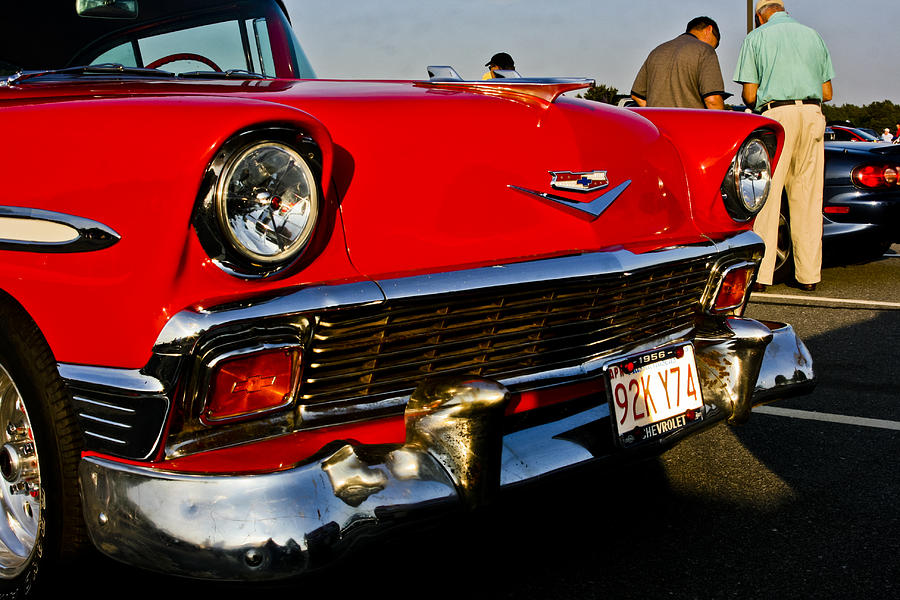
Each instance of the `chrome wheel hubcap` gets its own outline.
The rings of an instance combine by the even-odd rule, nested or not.
[[[17,575],[27,564],[34,550],[39,530],[41,503],[41,489],[39,463],[32,426],[22,398],[14,382],[6,369],[0,364],[0,456],[0,506],[4,512],[0,522],[0,577],[7,578]]]

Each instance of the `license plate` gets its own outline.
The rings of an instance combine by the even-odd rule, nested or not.
[[[632,356],[606,366],[616,431],[621,442],[626,445],[657,437],[682,428],[689,423],[703,419],[703,405],[692,345],[687,344],[660,349]]]

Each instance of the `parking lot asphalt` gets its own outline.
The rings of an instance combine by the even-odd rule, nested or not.
[[[753,318],[791,322],[812,352],[819,384],[811,395],[778,401],[757,410],[748,424],[735,428],[721,424],[680,444],[656,461],[614,470],[598,468],[559,477],[526,494],[511,494],[491,510],[446,520],[426,529],[400,534],[393,541],[365,550],[336,567],[276,589],[183,581],[128,568],[99,557],[73,574],[78,589],[96,590],[96,570],[102,570],[105,589],[134,589],[173,598],[207,595],[222,599],[262,593],[301,597],[409,596],[451,598],[900,598],[900,464],[900,390],[897,360],[900,343],[900,246],[895,245],[889,255],[860,265],[854,260],[831,262],[816,293],[804,293],[782,284],[754,296],[746,314]]]

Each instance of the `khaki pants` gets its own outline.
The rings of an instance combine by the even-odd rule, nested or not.
[[[777,107],[764,112],[764,116],[778,121],[785,130],[784,147],[773,178],[767,202],[756,218],[753,229],[764,239],[766,249],[757,279],[759,283],[772,284],[776,257],[778,227],[782,190],[787,192],[796,281],[806,284],[818,283],[821,278],[823,218],[822,213],[824,178],[824,141],[825,119],[819,106],[799,104]]]

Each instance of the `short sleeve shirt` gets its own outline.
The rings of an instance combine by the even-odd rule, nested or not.
[[[640,69],[632,87],[632,95],[645,100],[648,106],[666,107],[705,108],[704,98],[713,95],[725,95],[722,74],[715,50],[708,44],[701,41],[688,32],[657,47],[650,53]]]
[[[759,85],[757,92],[757,107],[774,100],[800,100],[809,98],[822,100],[822,84],[833,79],[834,71],[829,52],[820,35],[814,30],[796,21],[784,12],[777,12],[767,22],[747,35],[742,45],[733,79],[738,83],[750,83]]]

